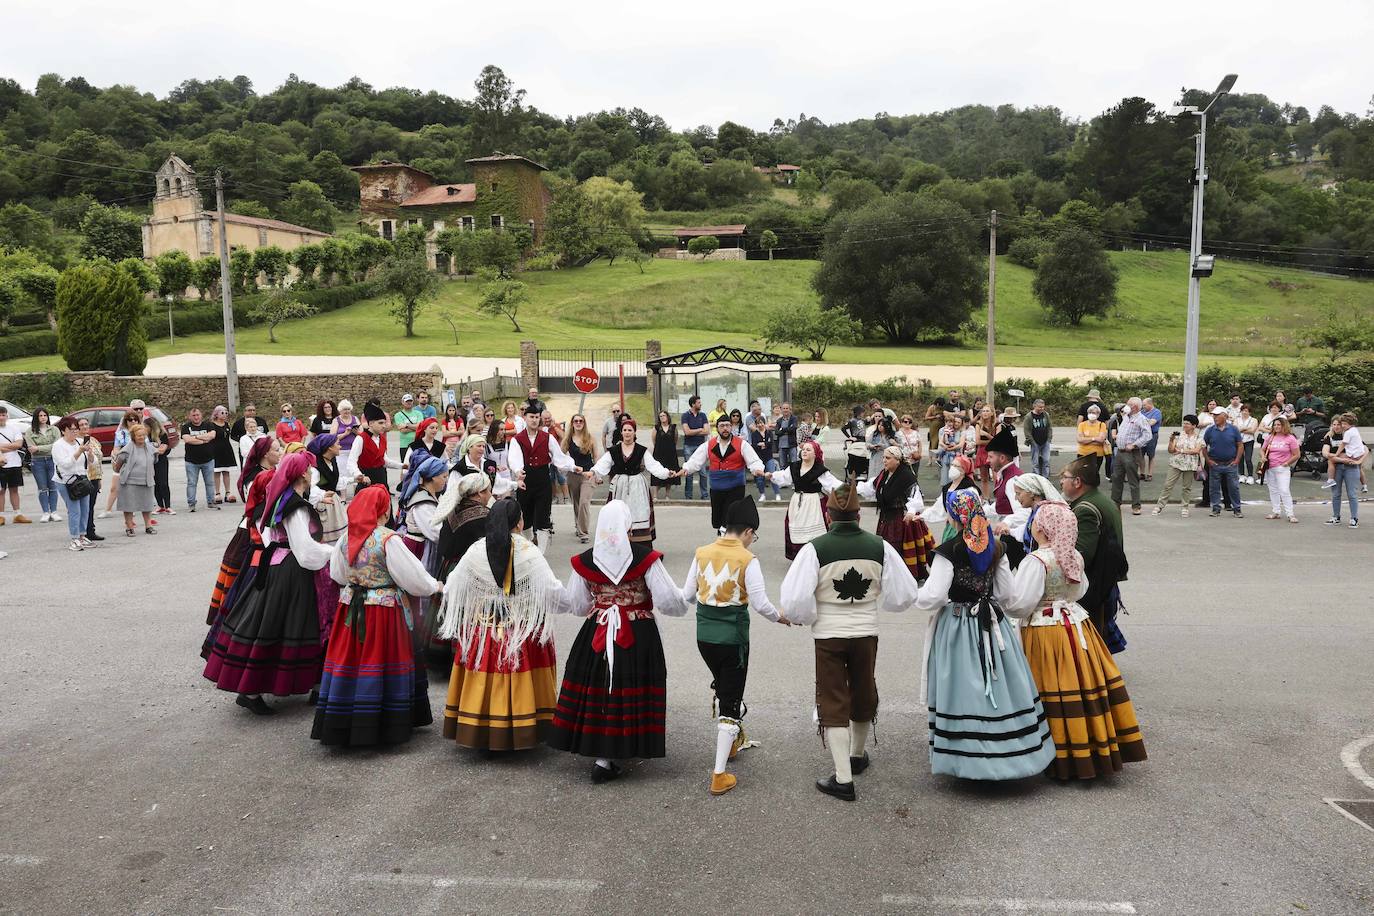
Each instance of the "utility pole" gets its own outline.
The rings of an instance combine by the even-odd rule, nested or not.
[[[1205,188],[1207,178],[1205,162],[1205,139],[1207,115],[1204,109],[1199,115],[1199,130],[1196,140],[1195,152],[1194,187],[1190,239],[1189,280],[1186,324],[1184,386],[1182,401],[1183,415],[1195,413],[1197,392],[1198,354],[1200,323],[1200,278],[1196,268],[1202,245],[1202,222]]]
[[[235,333],[231,290],[222,175],[220,170],[216,170],[214,177],[218,212],[220,275],[226,363],[227,402],[230,412],[237,412],[239,404],[239,391],[235,344]]]
[[[996,209],[990,212],[989,230],[988,280],[986,361],[987,366],[985,403],[991,407],[995,402],[995,303],[996,259],[998,215]]]

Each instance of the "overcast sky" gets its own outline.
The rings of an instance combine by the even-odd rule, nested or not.
[[[131,3],[124,0],[3,0],[0,4],[0,74],[31,88],[40,73],[80,74],[96,85],[125,83],[161,96],[184,79],[247,74],[259,92],[269,92],[289,74],[330,87],[356,75],[379,88],[398,85],[471,98],[474,77],[487,62],[500,65],[539,109],[562,117],[624,105],[662,114],[676,130],[731,120],[759,129],[802,112],[830,123],[874,115],[928,112],[971,103],[1057,106],[1073,117],[1090,118],[1127,96],[1139,95],[1167,107],[1183,85],[1211,88],[1228,71],[1241,75],[1236,88],[1316,110],[1322,104],[1364,115],[1374,90],[1374,67],[1369,62],[1374,17],[1369,0],[1337,0],[1305,5],[1264,0],[1123,4],[1093,0],[942,2],[863,0],[847,2],[546,2],[362,2],[358,0],[234,0],[228,3]]]

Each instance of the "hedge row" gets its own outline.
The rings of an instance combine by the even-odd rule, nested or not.
[[[1234,391],[1259,415],[1263,413],[1277,390],[1283,390],[1291,402],[1309,387],[1327,401],[1328,415],[1336,411],[1351,411],[1368,423],[1374,414],[1374,357],[1334,362],[1330,361],[1284,366],[1262,363],[1236,372],[1214,366],[1200,370],[1198,380],[1199,409],[1211,398],[1225,405]],[[1027,379],[1008,379],[996,384],[996,404],[999,408],[1016,403],[1006,392],[1012,388],[1025,392],[1020,402],[1023,413],[1036,398],[1043,398],[1057,422],[1065,422],[1074,416],[1091,388],[1097,388],[1106,404],[1124,403],[1130,396],[1152,397],[1170,426],[1181,422],[1182,377],[1177,375],[1143,374],[1126,376],[1098,376],[1079,384],[1064,378],[1038,382]],[[842,382],[826,375],[797,378],[793,384],[793,399],[798,411],[826,407],[833,425],[848,417],[852,408],[876,397],[886,406],[924,416],[925,408],[938,396],[946,395],[949,388],[935,389],[925,379],[914,384],[903,377],[872,383],[848,380]],[[965,403],[982,393],[981,387],[966,392]]]
[[[64,372],[50,372],[41,374],[7,375],[0,374],[0,398],[31,410],[39,406],[45,406],[54,420],[65,413],[82,406],[74,403],[68,374]]]
[[[292,290],[295,299],[313,306],[322,313],[340,309],[364,299],[379,295],[384,291],[379,280],[368,281],[342,286],[309,290]],[[218,302],[196,302],[172,311],[172,321],[177,335],[187,335],[197,333],[223,331],[223,318],[222,305]],[[252,310],[266,298],[264,292],[235,297],[233,303],[235,327],[249,327],[262,323],[250,315]],[[166,312],[154,306],[144,322],[149,340],[167,338],[169,331]]]
[[[52,355],[57,353],[57,333],[45,327],[38,330],[31,330],[0,337],[0,361],[30,356]]]

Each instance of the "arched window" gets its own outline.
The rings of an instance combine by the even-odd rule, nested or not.
[[[182,178],[178,177],[175,180],[175,184],[176,192],[179,194],[183,191]]]
[[[164,178],[162,182],[163,186],[163,194],[170,194],[170,182],[168,179]]]

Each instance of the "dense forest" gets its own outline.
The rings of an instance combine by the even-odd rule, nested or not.
[[[803,114],[758,130],[731,122],[676,131],[659,116],[635,107],[562,118],[539,111],[498,67],[485,68],[468,99],[404,88],[376,89],[357,78],[333,89],[292,77],[273,91],[259,95],[248,78],[188,80],[161,99],[130,86],[94,87],[82,78],[45,74],[31,91],[12,80],[0,80],[0,247],[33,249],[58,263],[67,256],[55,236],[78,227],[94,201],[144,211],[152,195],[151,171],[171,152],[188,161],[206,181],[215,168],[224,170],[235,211],[318,224],[356,208],[356,181],[348,166],[386,158],[409,162],[449,182],[468,178],[464,159],[497,151],[523,154],[550,167],[554,181],[602,176],[631,183],[649,210],[739,212],[758,228],[817,232],[831,215],[895,192],[925,192],[951,200],[977,216],[995,208],[1005,217],[1005,239],[1077,199],[1093,206],[1108,245],[1187,244],[1195,119],[1174,119],[1146,99],[1131,97],[1084,123],[1052,107],[968,106],[930,114],[888,115],[829,125]],[[1359,271],[1374,265],[1374,117],[1280,104],[1259,93],[1224,96],[1214,107],[1208,138],[1209,178],[1206,234],[1220,254]],[[803,167],[794,196],[779,200],[755,168],[785,162]],[[1205,105],[1209,93],[1188,90],[1178,102]]]

